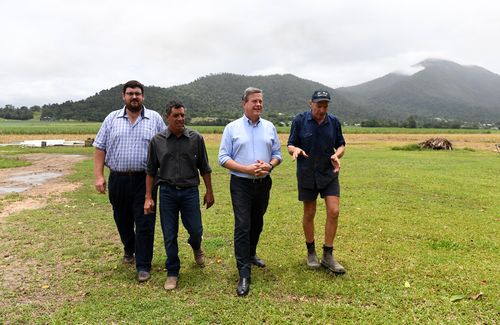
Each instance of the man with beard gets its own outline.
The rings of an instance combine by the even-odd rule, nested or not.
[[[208,210],[214,203],[214,198],[211,181],[211,170],[203,137],[197,132],[185,127],[185,108],[181,101],[172,101],[167,104],[166,115],[167,129],[152,138],[149,148],[146,183],[146,197],[144,205],[144,213],[151,213],[154,209],[155,204],[152,194],[153,184],[156,176],[159,187],[160,215],[165,247],[167,255],[166,267],[167,271],[167,278],[163,288],[171,291],[177,287],[180,265],[178,250],[179,211],[184,226],[189,234],[188,242],[192,248],[196,264],[200,267],[204,266],[204,252],[201,246],[203,229],[201,216],[199,192],[198,187],[200,183],[199,174],[203,179],[206,189],[203,202]]]
[[[160,115],[156,112],[148,109],[143,105],[144,97],[144,87],[140,82],[133,80],[126,82],[122,90],[123,108],[112,112],[106,117],[92,145],[96,148],[94,162],[95,186],[98,192],[104,194],[106,190],[106,183],[103,172],[105,164],[110,170],[108,183],[109,193],[109,199],[112,205],[114,218],[124,249],[123,263],[133,264],[135,259],[138,282],[144,282],[150,278],[151,264],[153,254],[154,230],[156,215],[154,210],[145,216],[143,208],[146,190],[145,186],[148,145],[154,135],[165,130],[166,126]]]

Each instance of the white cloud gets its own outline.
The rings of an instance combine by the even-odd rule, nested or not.
[[[497,37],[500,33],[500,4],[494,1],[368,0],[255,1],[249,2],[222,0],[207,1],[187,0],[182,2],[113,0],[64,1],[60,0],[19,0],[5,2],[3,49],[0,53],[0,80],[6,90],[0,100],[0,104],[32,105],[83,99],[97,92],[133,78],[146,84],[166,87],[189,82],[206,74],[224,72],[254,75],[259,74],[290,73],[334,87],[354,85],[397,71],[403,70],[429,57],[437,57],[453,60],[459,63],[479,65],[496,73],[500,73],[499,48]]]

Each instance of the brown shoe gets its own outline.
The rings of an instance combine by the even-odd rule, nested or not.
[[[126,264],[134,264],[135,262],[135,258],[133,254],[129,255],[131,254],[124,254],[123,259],[123,263]]]
[[[150,272],[144,271],[139,271],[137,275],[137,280],[140,282],[144,282],[150,279]]]
[[[166,290],[172,290],[176,288],[177,286],[178,277],[176,276],[167,276],[166,283],[165,281],[164,288]]]
[[[203,267],[205,266],[205,254],[202,248],[200,247],[201,248],[197,250],[193,250],[194,256],[195,261],[198,266]]]

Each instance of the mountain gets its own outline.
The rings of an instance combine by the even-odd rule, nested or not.
[[[148,86],[145,90],[145,105],[163,114],[167,101],[174,99],[181,99],[187,108],[188,116],[206,124],[223,124],[242,115],[240,101],[243,90],[251,85],[264,90],[264,116],[274,122],[288,123],[296,113],[309,109],[307,102],[314,90],[323,89],[330,91],[334,96],[329,110],[342,121],[350,123],[373,119],[403,121],[412,116],[421,119],[439,118],[458,121],[479,122],[500,122],[500,76],[483,68],[475,66],[465,66],[445,60],[429,59],[415,65],[421,70],[411,75],[392,73],[360,85],[334,89],[313,81],[300,78],[290,74],[263,76],[246,76],[228,73],[214,74],[202,77],[190,83],[167,88]],[[87,121],[102,121],[109,112],[122,107],[121,94],[122,85],[118,85],[110,89],[104,90],[84,100],[74,102],[70,101],[59,104],[43,105],[42,110],[42,119],[73,119]]]
[[[391,73],[380,78],[355,86],[336,89],[337,93],[346,100],[354,104],[368,109],[369,113],[366,118],[380,119],[385,118],[399,120],[407,118],[412,115],[422,117],[452,119],[466,121],[500,121],[500,76],[485,69],[477,66],[465,66],[449,61],[434,59],[428,59],[414,66],[422,69],[411,75]]]
[[[261,88],[264,92],[264,117],[271,117],[276,120],[290,121],[294,115],[308,109],[307,102],[314,91],[318,89],[325,89],[331,92],[335,98],[330,110],[342,120],[357,120],[362,118],[363,109],[355,107],[340,96],[335,96],[335,90],[319,83],[297,77],[291,74],[263,76],[247,76],[225,73],[202,77],[188,84],[164,88],[153,86],[145,87],[145,105],[162,113],[168,100],[180,99],[186,106],[189,117],[206,118],[218,118],[225,122],[242,115],[242,110],[240,102],[243,91],[250,86]],[[102,121],[109,112],[122,106],[121,96],[122,84],[102,91],[84,100],[75,102],[69,101],[59,104],[46,105],[42,107],[42,119],[75,119],[91,121]]]

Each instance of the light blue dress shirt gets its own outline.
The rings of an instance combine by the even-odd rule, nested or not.
[[[161,116],[155,111],[143,108],[142,112],[133,125],[129,122],[125,107],[121,109],[111,112],[105,119],[94,141],[93,146],[106,152],[105,159],[105,165],[113,171],[123,172],[130,171],[145,171],[147,166],[148,147],[150,142],[154,135],[166,129],[166,126]]]
[[[259,160],[269,163],[273,157],[280,161],[282,160],[280,143],[275,126],[271,122],[261,118],[254,125],[244,114],[244,116],[226,125],[222,136],[218,158],[218,163],[222,166],[229,160],[233,160],[242,165],[249,165],[254,163]],[[233,171],[229,172],[235,176],[247,178],[255,178],[250,175]]]

